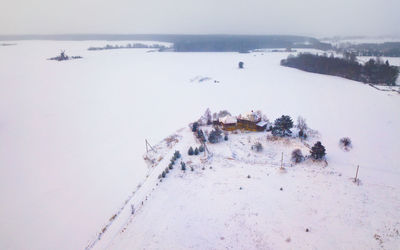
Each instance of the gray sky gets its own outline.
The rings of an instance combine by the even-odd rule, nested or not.
[[[371,36],[386,35],[400,35],[400,0],[252,0],[142,0],[6,0],[2,0],[0,11],[0,34],[54,34],[77,33],[143,33],[220,34],[291,34],[317,36],[352,35],[367,35]]]

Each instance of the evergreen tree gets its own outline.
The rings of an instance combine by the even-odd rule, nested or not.
[[[244,64],[241,60],[238,65],[238,66],[241,70],[242,68],[243,70]]]
[[[284,115],[281,116],[281,117],[275,120],[274,125],[272,129],[272,134],[275,136],[280,136],[282,137],[286,136],[290,136],[292,132],[291,131],[290,129],[293,127],[293,122],[290,116]]]
[[[182,160],[181,165],[181,170],[185,171],[186,169],[186,165]]]
[[[198,155],[199,153],[199,149],[196,147],[194,151],[194,155]]]
[[[315,143],[310,152],[313,159],[318,160],[323,159],[326,154],[326,152],[325,148],[321,143],[320,141],[319,141]]]
[[[204,152],[204,150],[205,150],[203,145],[202,144],[199,148],[199,152]]]
[[[199,124],[198,122],[194,122],[192,125],[192,132],[196,132],[198,130]]]
[[[194,153],[194,151],[192,147],[190,147],[188,151],[188,155],[193,155]]]

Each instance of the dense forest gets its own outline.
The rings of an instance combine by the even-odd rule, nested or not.
[[[398,67],[389,65],[388,60],[384,63],[379,59],[371,59],[363,65],[356,61],[355,56],[350,56],[343,58],[335,57],[332,55],[329,57],[325,55],[317,55],[306,53],[301,53],[296,56],[290,55],[288,58],[281,61],[281,65],[295,68],[310,72],[331,75],[343,77],[349,79],[366,83],[379,84],[395,85],[399,72]]]

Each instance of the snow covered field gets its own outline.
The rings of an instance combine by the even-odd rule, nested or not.
[[[280,60],[287,57],[288,53],[147,53],[147,49],[87,51],[89,46],[105,46],[107,41],[64,42],[42,41],[18,41],[16,46],[0,47],[0,194],[2,198],[0,209],[0,249],[83,249],[91,242],[146,176],[147,166],[142,158],[145,148],[145,138],[155,144],[173,132],[198,118],[208,106],[213,111],[227,109],[234,114],[260,109],[272,120],[284,114],[305,117],[310,127],[318,130],[328,153],[329,169],[316,171],[332,171],[343,175],[317,178],[313,184],[307,183],[311,167],[295,170],[298,187],[290,184],[290,174],[283,180],[292,191],[299,188],[304,195],[315,195],[312,206],[316,210],[320,207],[330,208],[335,216],[342,210],[350,209],[349,214],[365,213],[368,218],[378,218],[367,225],[354,223],[356,235],[352,235],[352,230],[342,231],[341,223],[336,224],[337,230],[329,228],[331,240],[339,239],[336,246],[347,248],[358,248],[359,244],[368,248],[378,248],[373,235],[388,228],[399,228],[400,214],[400,168],[398,158],[400,154],[400,96],[395,93],[378,91],[360,83],[336,77],[308,73],[278,65]],[[284,210],[269,222],[265,214],[260,223],[276,223],[276,234],[289,230],[289,234],[282,233],[282,239],[261,237],[261,243],[266,240],[272,248],[284,246],[281,240],[292,238],[291,247],[308,242],[314,247],[329,248],[330,244],[311,231],[309,239],[300,239],[306,217],[293,221],[296,214],[286,215]],[[184,179],[169,178],[141,211],[145,214],[128,232],[115,247],[123,248],[141,226],[140,221],[152,224],[146,219],[157,218],[154,213],[173,188],[193,180],[192,192],[203,185],[204,179],[191,177]],[[197,238],[195,248],[214,248],[208,237],[225,237],[214,247],[237,246],[232,242],[238,238],[239,244],[246,244],[246,235],[235,237],[235,231],[224,227],[227,236],[216,234],[210,227],[202,240]],[[278,199],[284,194],[274,194],[278,181],[268,184],[268,176],[256,179],[252,190],[267,181],[264,192],[273,189],[270,195]],[[83,59],[59,62],[45,60],[58,54],[62,48],[69,55],[80,55]],[[355,145],[351,152],[343,152],[338,146],[338,139],[348,135]],[[346,180],[354,175],[355,165],[360,165],[360,175],[363,185],[357,187]],[[234,201],[236,193],[231,192],[227,198],[227,203],[213,206],[203,205],[209,214]],[[299,215],[303,216],[310,206],[299,201],[290,203],[295,197],[289,196],[287,206],[299,206]],[[317,230],[324,231],[335,219],[322,220],[323,214],[316,217]],[[396,249],[399,239],[395,237],[385,237],[387,249]],[[161,239],[158,245],[151,241],[141,246],[164,247]],[[326,198],[318,186],[324,186],[333,200]],[[190,81],[198,76],[209,77],[212,81]],[[348,192],[343,202],[332,194]],[[273,229],[269,226],[254,228],[260,232]],[[245,69],[237,69],[238,61],[243,61]],[[231,208],[224,216],[231,216],[236,210]],[[238,170],[237,175],[247,174],[246,170]],[[198,199],[205,202],[208,198],[199,195]],[[227,181],[236,191],[237,184]],[[190,246],[182,242],[177,248]],[[200,224],[194,221],[192,231]],[[222,167],[217,171],[233,171]],[[349,203],[349,198],[354,197],[354,204]],[[222,194],[215,194],[214,199],[220,198]],[[269,196],[257,201],[263,203]],[[308,194],[306,188],[315,190]],[[248,203],[244,209],[251,210]],[[332,232],[338,232],[337,239]]]

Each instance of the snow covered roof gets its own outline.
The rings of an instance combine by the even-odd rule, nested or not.
[[[261,121],[259,122],[255,125],[262,127],[266,126],[268,123],[267,121]]]
[[[250,112],[249,112],[245,114],[240,116],[240,119],[247,120],[252,122],[256,122],[260,120],[261,118],[258,114],[252,111]]]
[[[236,124],[237,122],[237,121],[236,117],[235,117],[228,115],[227,116],[220,118],[219,117],[219,122],[223,123],[224,124]]]

